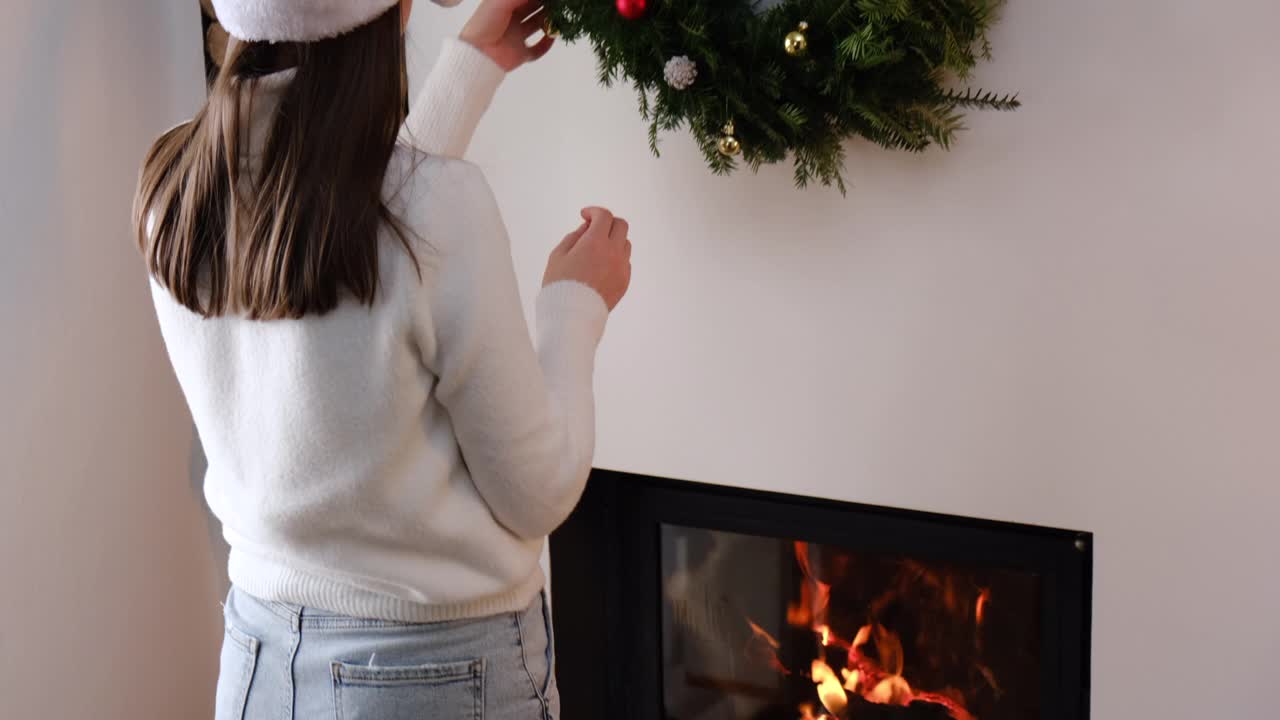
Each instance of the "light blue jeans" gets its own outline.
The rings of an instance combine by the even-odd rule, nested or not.
[[[429,624],[410,624],[357,618],[259,599],[233,587],[225,607],[225,630],[216,700],[215,720],[558,720],[559,700],[554,674],[550,611],[543,596],[524,611],[476,620]]]

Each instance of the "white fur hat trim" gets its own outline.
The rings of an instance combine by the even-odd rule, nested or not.
[[[354,29],[373,20],[397,4],[400,0],[211,0],[219,23],[233,36],[242,40],[281,42],[306,42],[334,37]],[[461,0],[435,0],[439,5],[454,6]]]

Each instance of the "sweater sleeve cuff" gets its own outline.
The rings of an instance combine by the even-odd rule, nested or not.
[[[546,360],[560,360],[555,365],[566,363],[575,371],[589,373],[593,369],[595,352],[603,335],[609,314],[608,308],[600,294],[584,284],[573,281],[559,281],[542,288],[537,300],[536,315],[539,354]]]
[[[454,158],[461,158],[469,145],[477,125],[490,104],[506,73],[480,50],[457,38],[446,38],[437,61],[412,107],[405,124],[405,133],[410,144],[428,153]]]

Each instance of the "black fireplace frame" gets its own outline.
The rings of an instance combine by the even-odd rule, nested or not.
[[[672,480],[606,470],[594,470],[581,502],[567,522],[551,536],[551,596],[556,635],[556,658],[564,720],[662,720],[660,528],[664,523],[784,538],[961,563],[973,563],[1035,573],[1042,577],[1041,630],[1041,666],[1042,718],[1026,720],[1087,720],[1089,716],[1093,537],[1091,533],[906,510]]]

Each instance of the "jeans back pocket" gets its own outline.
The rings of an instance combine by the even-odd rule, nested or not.
[[[460,662],[411,666],[373,666],[333,662],[331,666],[337,720],[410,720],[459,719],[482,720],[484,699],[484,660],[473,660]]]
[[[220,658],[220,667],[216,693],[215,720],[243,720],[248,695],[256,666],[260,641],[239,630],[228,622],[225,628],[224,640]]]

